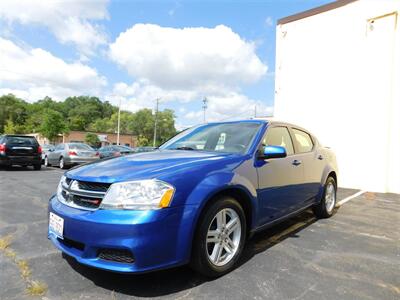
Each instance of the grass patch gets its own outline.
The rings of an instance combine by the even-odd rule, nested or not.
[[[48,288],[47,285],[39,281],[35,281],[33,280],[28,283],[28,285],[27,290],[26,290],[29,295],[34,296],[40,296],[44,295],[47,291]]]
[[[16,258],[16,252],[14,250],[10,249],[5,249],[4,251],[5,255],[13,260],[17,259]]]
[[[29,267],[28,262],[25,260],[19,260],[18,259],[17,264],[19,268],[20,273],[23,278],[26,279],[31,276],[31,271]]]
[[[21,276],[24,280],[27,286],[26,291],[27,294],[33,296],[42,296],[46,293],[48,288],[46,284],[39,281],[31,280],[32,272],[30,268],[27,260],[22,259],[18,259],[17,254],[11,247],[12,237],[11,235],[7,235],[7,236],[0,238],[0,252],[3,252],[5,256],[9,258],[13,263],[17,265]]]
[[[4,250],[3,251],[7,249],[11,245],[12,237],[11,235],[8,235],[2,238],[0,238],[0,250]]]

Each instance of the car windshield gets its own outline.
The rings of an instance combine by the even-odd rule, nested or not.
[[[70,145],[69,143],[69,148],[79,150],[94,151],[93,148],[92,148],[88,145],[81,143],[71,143]]]
[[[261,124],[256,122],[239,122],[237,123],[222,123],[202,125],[182,132],[160,147],[160,149],[175,150],[187,150],[208,151],[217,152],[240,153],[244,153],[250,145]]]

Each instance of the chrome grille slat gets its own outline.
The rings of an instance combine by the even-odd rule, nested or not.
[[[64,198],[59,200],[69,206],[76,208],[87,210],[97,210],[108,189],[111,184],[80,181],[67,178],[66,182],[68,186],[63,185],[62,188],[63,189],[62,196]]]

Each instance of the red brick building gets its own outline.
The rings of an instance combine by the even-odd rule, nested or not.
[[[85,142],[85,137],[87,133],[93,133],[98,136],[102,146],[108,145],[117,144],[117,133],[103,133],[80,131],[71,131],[67,134],[59,136],[56,141],[56,144],[60,143],[77,142]],[[124,145],[132,147],[137,147],[137,137],[133,135],[124,134],[120,134],[120,145]],[[35,136],[38,141],[41,145],[45,144],[49,144],[49,141],[38,133],[34,133],[26,135]]]

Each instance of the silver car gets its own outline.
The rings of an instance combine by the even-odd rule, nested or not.
[[[62,170],[69,166],[91,162],[100,159],[99,153],[92,148],[88,145],[83,143],[64,143],[58,145],[53,149],[48,152],[44,159],[44,166],[58,165]]]

